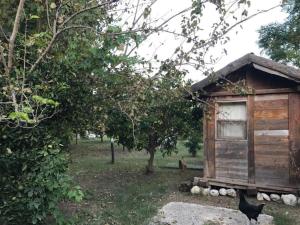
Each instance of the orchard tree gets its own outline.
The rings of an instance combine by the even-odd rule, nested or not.
[[[191,119],[190,120],[188,132],[185,134],[187,138],[187,142],[186,140],[185,145],[187,147],[190,154],[194,157],[196,157],[197,153],[197,151],[201,150],[201,144],[203,141],[202,135],[203,129],[202,124],[203,112],[203,107],[201,104],[194,102],[194,106],[192,110],[190,115]]]
[[[192,104],[184,98],[186,85],[183,79],[183,74],[176,69],[175,65],[169,64],[164,64],[159,72],[163,75],[149,80],[150,84],[149,88],[145,89],[144,95],[144,99],[138,109],[138,120],[136,126],[136,145],[138,149],[145,149],[149,154],[149,159],[146,168],[146,173],[152,173],[154,170],[154,155],[159,148],[162,151],[163,155],[168,154],[175,150],[178,138],[186,134],[189,128],[189,123],[191,116]],[[196,123],[199,121],[192,121]]]
[[[176,69],[176,65],[171,61],[162,65],[157,75],[153,77],[145,77],[135,74],[134,79],[130,79],[130,86],[121,85],[124,87],[131,88],[126,90],[126,96],[122,91],[114,84],[115,89],[111,90],[111,105],[106,108],[110,110],[107,112],[108,118],[106,126],[108,135],[115,137],[120,143],[130,149],[134,148],[137,150],[146,150],[149,155],[149,159],[146,168],[146,173],[152,173],[154,170],[154,158],[155,154],[158,150],[162,151],[163,155],[168,154],[175,150],[178,138],[186,135],[189,131],[191,123],[200,123],[199,119],[193,121],[192,111],[195,106],[192,102],[186,99],[188,85],[184,80],[184,73]]]
[[[291,63],[296,66],[300,67],[300,2],[297,0],[288,0],[283,2],[282,8],[288,15],[284,23],[273,23],[266,26],[261,27],[259,31],[259,47],[263,49],[273,60],[278,61],[282,63]]]

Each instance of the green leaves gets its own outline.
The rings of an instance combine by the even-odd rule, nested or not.
[[[34,121],[29,118],[28,113],[24,112],[13,112],[9,114],[8,118],[12,120],[23,121],[29,123],[34,123]]]
[[[51,38],[51,35],[47,32],[41,32],[39,33],[35,33],[29,36],[30,37],[26,39],[25,45],[29,47],[36,46],[40,48],[44,48],[48,42]]]
[[[68,191],[67,195],[69,199],[76,201],[74,202],[78,202],[82,201],[84,195],[79,186],[75,186],[72,190]]]
[[[66,173],[68,161],[67,155],[61,151],[61,147],[57,141],[55,141],[53,136],[49,135],[50,130],[46,129],[11,129],[0,127],[0,169],[1,173],[0,184],[0,197],[2,201],[0,206],[1,214],[0,222],[7,221],[12,225],[25,224],[39,224],[45,219],[47,215],[51,214],[57,219],[57,223],[66,223],[58,207],[62,199],[67,199],[78,202],[83,199],[83,194],[79,187],[74,185],[70,177]],[[3,154],[4,149],[12,149],[9,154]]]
[[[150,7],[146,7],[144,10],[143,15],[144,19],[146,19],[151,13],[151,8]]]
[[[36,95],[33,95],[32,98],[33,100],[42,105],[48,105],[56,107],[60,106],[59,105],[59,103],[58,102],[51,99],[44,98],[40,96]]]
[[[55,9],[57,7],[55,3],[56,2],[51,2],[50,7],[51,9]]]
[[[36,15],[30,15],[29,20],[36,19],[40,19],[40,17]]]
[[[299,52],[300,44],[300,27],[299,23],[300,17],[300,2],[296,0],[289,0],[281,7],[289,14],[286,21],[281,24],[277,23],[273,23],[266,26],[262,26],[259,31],[259,47],[264,49],[265,53],[271,57],[271,59],[284,63],[291,63],[296,66],[300,67],[300,56]]]

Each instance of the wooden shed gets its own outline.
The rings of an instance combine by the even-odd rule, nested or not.
[[[279,192],[298,192],[300,184],[300,70],[252,54],[248,54],[192,86],[193,92],[198,94],[199,98],[205,101],[207,105],[204,115],[204,176],[201,181],[211,185],[252,189],[260,191]]]

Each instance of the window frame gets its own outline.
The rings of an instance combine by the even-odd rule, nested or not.
[[[233,100],[219,100],[215,102],[215,140],[226,141],[231,141],[235,140],[240,141],[247,141],[248,139],[248,132],[249,134],[248,125],[248,116],[249,118],[248,111],[248,104],[246,99],[240,100],[235,100],[231,99]],[[246,112],[246,120],[219,120],[218,117],[219,105],[222,104],[234,104],[236,103],[243,103],[245,104]],[[245,124],[245,137],[218,137],[218,121],[225,121],[240,122],[244,122]]]

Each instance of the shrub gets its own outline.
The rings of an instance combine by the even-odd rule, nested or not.
[[[193,157],[195,157],[197,153],[197,151],[201,149],[200,142],[201,142],[201,138],[200,134],[196,133],[188,137],[188,139],[186,143],[185,144],[185,145],[188,149],[189,153],[192,154]]]
[[[0,224],[6,225],[29,224],[40,224],[48,215],[52,215],[56,220],[58,224],[62,224],[66,223],[58,207],[62,199],[71,199],[77,201],[81,201],[83,195],[79,187],[73,187],[72,181],[66,173],[68,162],[68,154],[64,152],[63,146],[59,144],[59,140],[48,134],[40,128],[26,130],[22,129],[16,129],[2,128],[0,131]]]

